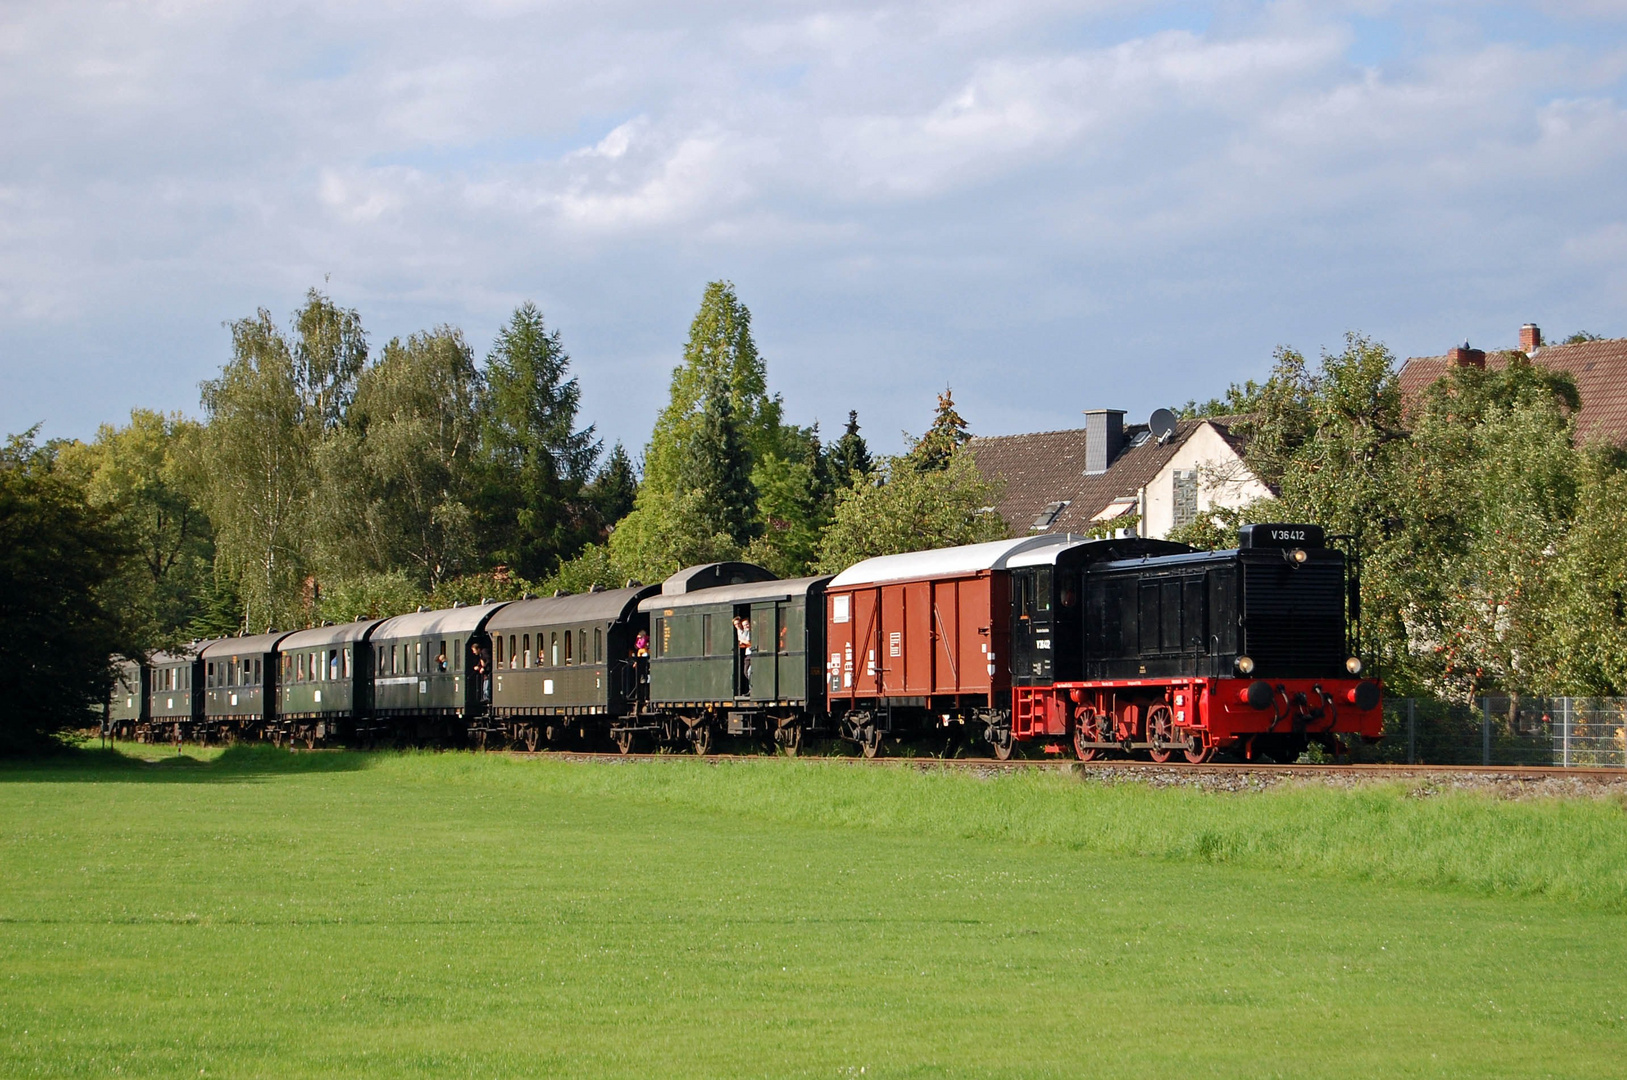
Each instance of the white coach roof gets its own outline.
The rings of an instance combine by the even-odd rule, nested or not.
[[[918,552],[877,557],[861,561],[838,574],[827,587],[831,589],[892,581],[969,575],[1019,564],[1014,560],[1023,555],[1045,556],[1033,558],[1030,563],[1052,562],[1055,556],[1054,550],[1080,543],[1084,538],[1069,534],[1044,534],[1033,536]]]

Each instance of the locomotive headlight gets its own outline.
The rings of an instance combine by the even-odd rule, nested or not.
[[[1250,675],[1254,670],[1255,664],[1251,657],[1246,655],[1242,655],[1236,658],[1235,664],[1239,672],[1244,675]]]
[[[1294,565],[1303,565],[1309,560],[1308,552],[1304,549],[1298,548],[1294,548],[1287,553],[1287,557]]]
[[[1353,676],[1359,675],[1363,666],[1362,661],[1357,656],[1351,656],[1345,661],[1345,666],[1349,674]]]

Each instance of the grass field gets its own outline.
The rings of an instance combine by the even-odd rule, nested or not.
[[[815,762],[577,764],[470,755],[299,755],[243,749],[145,764],[116,753],[0,769],[0,1075],[361,1076],[1622,1076],[1627,1054],[1627,816],[1620,799],[1507,802],[1473,794],[1418,798],[1404,788],[1294,788],[1229,796],[1027,774],[992,779]]]

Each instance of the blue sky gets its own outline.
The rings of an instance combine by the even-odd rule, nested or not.
[[[197,385],[227,358],[225,322],[265,306],[284,320],[313,284],[360,311],[375,343],[445,322],[460,326],[480,353],[514,305],[533,299],[562,333],[584,390],[584,419],[636,449],[647,436],[705,281],[729,277],[754,313],[757,339],[792,418],[836,431],[851,407],[882,450],[927,424],[936,391],[949,384],[975,431],[997,433],[1079,426],[1088,407],[1123,407],[1132,419],[1265,373],[1277,344],[1314,352],[1361,330],[1406,357],[1459,343],[1512,347],[1520,324],[1627,336],[1627,3],[914,3],[870,5],[713,2],[671,7],[606,2],[56,4],[13,0],[0,18],[0,429],[82,437],[137,406],[198,412]]]

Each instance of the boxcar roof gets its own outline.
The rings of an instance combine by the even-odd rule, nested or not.
[[[548,626],[570,623],[598,622],[613,623],[625,617],[638,601],[658,591],[660,587],[651,585],[585,593],[559,597],[524,600],[512,603],[490,620],[488,627],[493,629],[515,627]]]
[[[684,568],[662,582],[661,593],[669,596],[682,595],[696,591],[755,582],[774,580],[775,576],[772,572],[758,565],[741,562],[719,562]]]
[[[652,611],[717,604],[728,604],[805,596],[813,588],[824,585],[831,580],[829,576],[816,576],[794,579],[782,579],[707,589],[702,591],[685,595],[653,595],[638,604],[641,611]]]
[[[1045,548],[1069,546],[1080,541],[1080,537],[1067,534],[1043,534],[1034,536],[867,559],[847,568],[830,581],[830,588],[914,579],[969,575],[982,571],[1005,568],[1013,556]]]
[[[493,613],[506,606],[508,601],[488,604],[410,613],[384,620],[372,631],[371,640],[423,637],[444,633],[465,633],[478,630]]]
[[[283,640],[279,648],[283,651],[364,640],[370,631],[385,621],[380,619],[361,619],[349,623],[311,628],[293,633]]]
[[[235,655],[263,653],[271,652],[282,639],[289,636],[291,632],[276,631],[264,634],[218,639],[202,648],[199,655],[207,658],[225,655]]]

